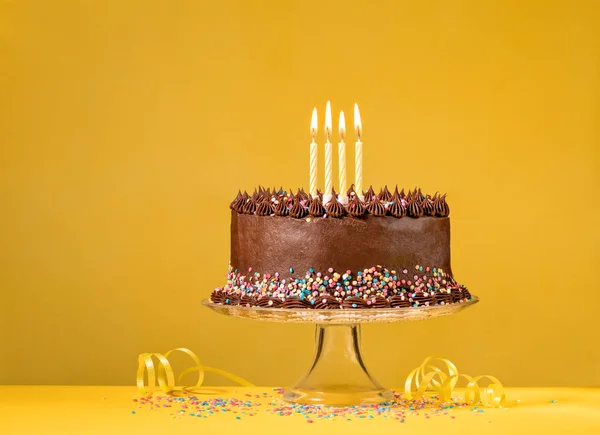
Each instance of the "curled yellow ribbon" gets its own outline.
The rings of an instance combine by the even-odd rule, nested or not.
[[[504,387],[496,377],[489,375],[483,375],[474,377],[459,373],[455,365],[449,360],[445,358],[429,356],[424,360],[422,364],[411,371],[406,379],[404,389],[405,396],[408,400],[422,396],[427,393],[434,393],[443,401],[450,401],[455,393],[456,386],[461,379],[465,379],[467,383],[466,390],[464,397],[465,403],[474,404],[480,404],[486,407],[502,407],[505,401]],[[486,378],[489,382],[483,389],[478,383]],[[436,363],[444,365],[444,370],[433,364]]]
[[[204,381],[205,372],[212,372],[224,377],[242,386],[249,387],[254,387],[254,385],[240,377],[223,370],[202,365],[199,359],[194,352],[186,348],[176,348],[163,354],[159,353],[143,353],[138,356],[137,385],[138,389],[142,395],[151,395],[157,388],[156,384],[158,381],[158,388],[168,394],[172,394],[176,391],[181,390],[191,390],[200,388]],[[170,354],[177,351],[184,353],[194,361],[195,365],[184,370],[179,376],[177,380],[177,384],[181,384],[181,380],[186,374],[198,371],[198,379],[195,385],[190,387],[176,387],[174,372],[168,358]],[[144,379],[147,370],[148,385],[146,386]],[[156,370],[153,358],[158,360],[158,367]]]

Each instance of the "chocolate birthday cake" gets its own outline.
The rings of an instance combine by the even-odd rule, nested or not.
[[[377,194],[372,188],[358,195],[352,186],[342,200],[334,191],[331,200],[324,202],[322,193],[312,197],[301,189],[296,192],[260,188],[250,195],[240,192],[231,204],[231,256],[226,285],[215,289],[210,296],[211,303],[278,309],[353,309],[404,308],[459,303],[471,299],[469,290],[454,280],[450,260],[450,212],[445,195],[427,195],[416,189],[406,192],[384,188]]]

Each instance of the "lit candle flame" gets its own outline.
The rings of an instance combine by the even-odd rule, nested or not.
[[[358,107],[358,106],[355,102],[354,109],[354,127],[357,134],[359,141],[361,136],[362,130],[362,126],[360,114]]]
[[[342,111],[340,111],[339,122],[339,134],[343,142],[344,139],[346,128],[344,112]]]
[[[318,128],[318,124],[317,111],[316,106],[313,110],[312,115],[310,127],[311,134],[314,140],[315,135],[317,134]]]
[[[329,141],[329,137],[331,133],[332,129],[332,124],[331,105],[329,100],[326,105],[325,124],[325,130],[327,141]]]

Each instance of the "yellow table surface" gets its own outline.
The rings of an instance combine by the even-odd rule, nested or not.
[[[91,387],[57,386],[0,386],[0,435],[25,434],[106,434],[203,433],[220,435],[224,433],[291,435],[298,433],[325,434],[402,433],[415,434],[462,434],[477,433],[510,435],[519,434],[600,434],[600,388],[508,388],[506,406],[501,409],[486,409],[482,412],[474,411],[472,407],[450,410],[447,415],[425,417],[423,413],[407,416],[404,423],[390,418],[360,418],[328,420],[316,419],[310,424],[302,415],[282,416],[270,414],[267,410],[273,407],[269,404],[277,394],[270,388],[217,388],[208,390],[218,394],[195,394],[203,400],[218,398],[233,398],[248,399],[247,393],[253,395],[267,392],[271,398],[261,398],[254,417],[231,411],[200,418],[179,413],[179,407],[149,409],[132,400],[140,397],[134,387],[95,386]]]

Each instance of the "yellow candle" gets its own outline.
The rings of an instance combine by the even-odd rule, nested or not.
[[[333,187],[332,180],[332,166],[333,160],[332,149],[332,145],[329,140],[332,128],[332,124],[331,107],[329,100],[326,106],[325,123],[325,127],[326,141],[324,150],[325,152],[325,177],[324,200],[325,204],[330,201],[332,197],[331,192]]]
[[[312,137],[312,142],[310,145],[310,174],[309,172],[310,179],[309,192],[314,199],[317,195],[317,187],[318,151],[317,145],[315,142],[315,136],[318,130],[317,114],[317,110],[318,109],[314,108],[312,113],[311,124],[310,129]]]
[[[355,189],[360,199],[364,199],[362,187],[362,172],[363,148],[361,140],[362,125],[359,111],[357,103],[354,106],[354,125],[358,140],[355,144]]]
[[[346,181],[346,146],[344,142],[345,130],[345,121],[344,112],[341,110],[339,118],[339,133],[341,140],[338,144],[338,155],[339,177],[339,186],[342,203],[347,204],[347,197],[346,193],[347,189]]]

